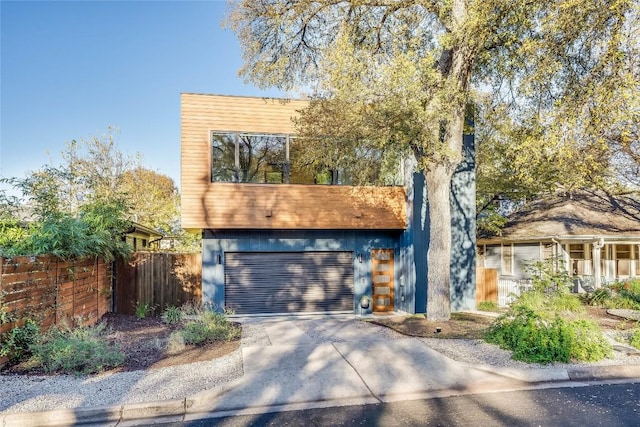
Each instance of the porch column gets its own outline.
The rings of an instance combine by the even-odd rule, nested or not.
[[[593,243],[592,257],[594,277],[594,288],[601,288],[601,249],[604,245],[603,239],[599,239]]]

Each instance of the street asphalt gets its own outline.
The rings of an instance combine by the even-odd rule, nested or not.
[[[536,387],[548,387],[568,383],[578,386],[592,381],[640,379],[640,365],[626,365],[541,369],[521,369],[474,366],[454,360],[428,347],[424,342],[414,338],[387,340],[374,334],[363,336],[362,329],[345,327],[335,331],[336,342],[317,343],[288,318],[264,320],[270,345],[243,346],[242,353],[244,375],[239,378],[216,388],[175,400],[118,405],[109,407],[88,407],[40,412],[0,413],[0,426],[60,426],[90,424],[108,426],[146,425],[157,422],[181,422],[237,414],[255,413],[323,407],[355,405],[480,393],[491,391],[510,391]]]

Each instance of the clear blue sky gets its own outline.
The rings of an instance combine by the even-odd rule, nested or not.
[[[1,0],[0,5],[1,50],[0,173],[3,177],[21,177],[45,164],[59,165],[59,156],[68,141],[106,133],[109,126],[117,127],[116,141],[120,150],[127,154],[142,153],[144,166],[170,176],[179,184],[180,135],[179,96],[183,92],[262,96],[286,96],[275,90],[265,92],[246,84],[236,75],[241,63],[241,50],[235,34],[220,27],[228,5],[223,1],[160,1],[102,1],[98,2],[62,1],[33,2]]]

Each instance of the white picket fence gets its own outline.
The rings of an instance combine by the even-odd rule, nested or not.
[[[522,292],[532,289],[531,279],[512,279],[498,278],[498,305],[502,307],[506,306],[520,296]]]

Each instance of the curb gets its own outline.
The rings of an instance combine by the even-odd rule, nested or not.
[[[198,406],[199,401],[203,400],[203,396],[193,398],[128,404],[106,407],[67,409],[37,412],[24,412],[0,414],[0,426],[25,427],[39,427],[70,426],[99,424],[105,426],[138,425],[140,421],[152,419],[164,422],[181,422],[187,417],[193,419],[217,412],[229,412],[230,408],[224,410],[212,412],[202,412]],[[528,372],[524,370],[510,370],[506,371],[494,370],[496,374],[513,378],[531,384],[591,381],[622,380],[636,379],[640,380],[640,365],[613,365],[611,366],[583,367],[557,370],[554,374],[545,378],[542,372]],[[207,401],[225,393],[229,388],[207,395]]]
[[[170,421],[181,421],[187,412],[188,408],[193,406],[193,401],[185,398],[180,400],[171,400],[130,404],[108,407],[70,409],[36,412],[25,412],[4,414],[1,419],[1,426],[32,427],[40,427],[65,426],[95,424],[110,425],[117,425],[125,422],[152,418]]]
[[[612,365],[610,366],[586,367],[581,367],[571,368],[567,370],[570,381],[595,381],[602,380],[625,379],[636,379],[640,380],[640,365]]]

